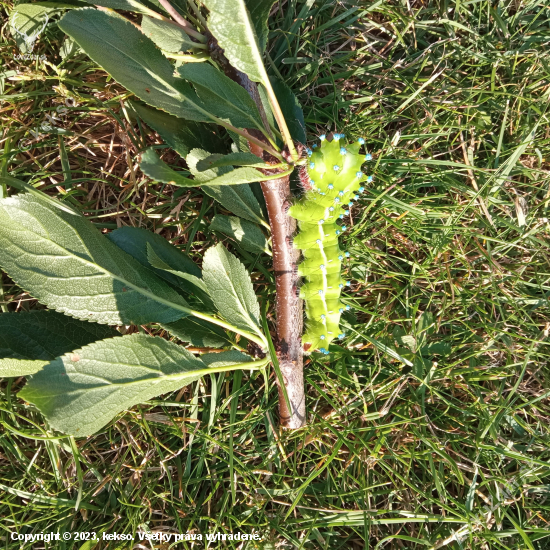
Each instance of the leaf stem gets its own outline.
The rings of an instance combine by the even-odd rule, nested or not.
[[[206,369],[202,369],[198,371],[195,371],[195,373],[200,373],[209,374],[221,372],[225,372],[237,370],[256,369],[260,369],[264,367],[269,363],[270,359],[266,358],[261,360],[249,362],[240,363],[235,365],[228,365],[217,367],[213,367]]]
[[[185,310],[188,314],[202,319],[208,321],[221,327],[241,335],[259,345],[263,349],[267,349],[267,342],[263,336],[259,337],[250,332],[236,327],[227,322],[207,314],[202,313],[198,311],[183,307],[174,304],[173,307],[181,311]]]
[[[276,174],[268,175],[262,174],[261,180],[264,181],[269,180],[273,180],[281,178],[283,178],[290,175],[294,170],[294,166],[292,166],[284,172],[280,172]]]
[[[134,0],[127,0],[128,3],[136,9],[136,11],[143,13],[153,18],[161,20],[169,21],[169,19],[155,11],[140,3]],[[115,14],[120,16],[120,14],[114,10],[112,10]]]
[[[218,123],[223,126],[232,131],[246,138],[248,141],[253,143],[262,149],[266,151],[279,160],[284,161],[284,159],[280,153],[268,145],[264,142],[256,138],[246,131],[247,130],[237,128],[226,122],[218,118]]]
[[[264,83],[272,108],[275,117],[291,156],[294,162],[298,161],[299,157],[285,119],[269,79],[267,79]]]
[[[203,27],[205,30],[207,27],[207,22],[206,20],[201,13],[200,10],[195,4],[194,0],[188,0],[188,4],[191,8],[195,14],[196,17]]]
[[[179,54],[167,52],[165,50],[161,50],[164,56],[170,59],[180,60],[189,63],[205,62],[211,59],[206,55],[201,56],[197,55],[183,54]]]
[[[159,0],[159,2],[164,8],[173,18],[188,35],[196,39],[202,43],[206,43],[207,40],[206,37],[194,29],[192,25],[184,18],[180,15],[178,11],[172,6],[169,0]]]
[[[239,363],[235,365],[224,365],[216,367],[211,367],[203,369],[190,370],[185,372],[179,372],[163,376],[162,380],[171,380],[184,379],[193,376],[200,376],[222,372],[247,369],[261,369],[269,363],[270,359],[269,357],[261,360]],[[134,384],[139,384],[143,383],[143,379],[139,379],[129,382],[125,382],[124,386],[130,386]]]

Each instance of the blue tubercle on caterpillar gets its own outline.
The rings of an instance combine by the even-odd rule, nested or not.
[[[304,193],[289,209],[288,214],[298,221],[299,233],[294,239],[294,247],[302,250],[303,260],[298,267],[298,274],[306,279],[300,291],[300,297],[304,299],[307,318],[306,330],[302,338],[304,351],[309,352],[317,350],[328,355],[328,347],[332,340],[346,336],[339,329],[340,315],[351,307],[340,301],[341,288],[351,285],[341,277],[342,260],[350,256],[349,252],[339,249],[338,236],[347,229],[337,224],[337,220],[349,215],[349,208],[359,197],[356,193],[365,191],[360,182],[371,182],[373,178],[363,173],[361,167],[365,160],[372,160],[372,155],[358,154],[365,142],[364,137],[349,145],[343,142],[346,135],[335,133],[330,142],[325,135],[320,136],[320,148],[315,144],[307,151],[308,163],[301,176]]]

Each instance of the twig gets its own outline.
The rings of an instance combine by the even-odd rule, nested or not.
[[[169,0],[159,0],[159,2],[164,8],[187,34],[192,37],[203,43],[207,42],[206,41],[206,37],[194,29],[192,25],[184,18],[183,18],[171,4]]]
[[[257,138],[252,135],[253,130],[243,130],[235,127],[224,121],[222,125],[234,132],[246,138],[250,142],[269,153],[271,155],[276,158],[280,161],[284,159],[281,154],[271,147],[261,135]]]
[[[279,389],[279,405],[280,423],[285,428],[294,429],[302,427],[306,422],[303,370],[303,354],[301,337],[303,326],[303,306],[298,293],[299,277],[295,268],[300,252],[292,247],[292,237],[296,231],[296,221],[285,213],[292,197],[289,176],[281,174],[277,169],[261,170],[264,174],[272,176],[279,174],[279,178],[261,182],[262,189],[267,207],[272,237],[273,263],[276,285],[276,327],[277,333],[276,346],[277,358],[291,409],[287,406],[283,390],[276,376]],[[269,128],[256,84],[243,73],[232,67],[213,37],[209,36],[208,43],[211,57],[219,65],[226,75],[246,89],[258,107],[265,128]],[[274,159],[267,152],[266,138],[257,130],[248,128],[247,132],[240,131],[241,135],[247,134],[254,139],[249,139],[249,147],[252,153],[270,164],[275,164]],[[286,156],[290,157],[292,152],[288,151]]]
[[[296,221],[285,213],[291,195],[288,175],[282,178],[261,182],[262,189],[266,202],[272,234],[273,263],[276,285],[276,317],[277,337],[276,348],[279,365],[292,411],[289,410],[281,387],[279,387],[279,406],[280,420],[283,427],[293,429],[301,427],[305,424],[305,398],[303,374],[303,357],[301,337],[303,324],[302,311],[302,302],[298,294],[298,278],[295,267],[299,259],[300,252],[291,246],[291,238],[296,230]],[[251,151],[258,156],[262,153],[251,145]]]

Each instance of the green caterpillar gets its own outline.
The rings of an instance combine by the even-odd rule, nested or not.
[[[307,280],[300,290],[300,297],[304,299],[308,321],[303,339],[304,350],[309,352],[317,350],[324,354],[329,354],[327,348],[333,339],[346,336],[339,329],[340,317],[344,310],[350,308],[340,301],[341,289],[350,284],[341,277],[341,268],[344,257],[349,257],[349,253],[341,250],[338,243],[338,237],[347,227],[336,224],[337,220],[349,215],[349,208],[358,197],[355,192],[363,192],[362,181],[372,182],[373,177],[363,173],[360,168],[364,162],[372,159],[370,154],[358,154],[365,141],[362,137],[353,144],[342,145],[339,141],[345,138],[344,134],[333,134],[332,142],[327,140],[325,135],[320,136],[321,146],[313,145],[314,151],[306,149],[309,159],[308,170],[303,172],[302,183],[305,191],[301,198],[289,208],[288,214],[298,221],[299,233],[294,239],[293,246],[302,251],[303,260],[298,269],[298,274]]]

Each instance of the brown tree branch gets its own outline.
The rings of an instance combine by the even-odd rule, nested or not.
[[[303,354],[301,338],[303,326],[303,305],[298,293],[298,277],[296,266],[301,252],[292,247],[292,238],[296,230],[296,221],[286,214],[292,197],[288,175],[280,178],[263,181],[261,185],[267,208],[272,235],[273,263],[276,286],[276,327],[277,337],[275,343],[278,361],[291,409],[289,410],[278,378],[280,423],[284,428],[295,429],[303,426],[306,422],[303,368]],[[256,84],[249,79],[247,75],[235,69],[228,61],[213,36],[207,33],[210,54],[227,76],[244,87],[255,102],[261,115],[265,127],[269,132],[269,126]],[[255,144],[249,141],[249,150],[267,163],[274,164],[278,161]],[[259,130],[251,129],[247,131],[258,139],[266,140]],[[275,175],[279,170],[261,170],[267,175]],[[290,151],[285,155],[290,162]]]
[[[298,294],[298,275],[295,267],[299,259],[300,251],[292,247],[292,237],[296,230],[296,221],[286,214],[291,195],[288,175],[282,178],[260,182],[268,211],[272,237],[273,263],[276,286],[276,323],[277,333],[276,348],[279,365],[291,408],[289,411],[282,389],[279,384],[279,409],[281,426],[293,429],[303,426],[306,420],[302,346],[303,306]],[[252,153],[258,153],[251,148]]]

